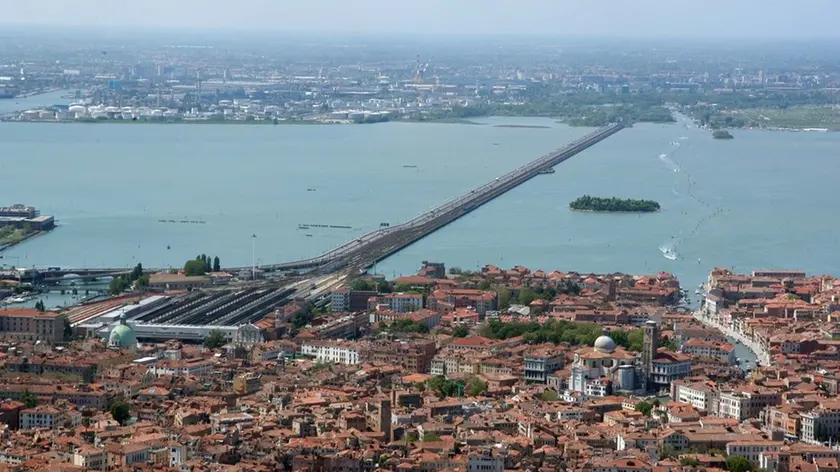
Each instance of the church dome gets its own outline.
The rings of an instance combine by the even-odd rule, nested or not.
[[[594,350],[605,353],[611,353],[615,351],[616,345],[613,339],[606,335],[602,335],[595,340],[594,346]]]
[[[137,339],[133,329],[126,321],[124,314],[120,316],[120,323],[110,331],[108,342],[108,347],[123,348],[133,347],[137,345]]]

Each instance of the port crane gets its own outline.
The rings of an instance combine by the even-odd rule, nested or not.
[[[431,56],[425,64],[421,64],[420,60],[420,56],[418,54],[417,59],[417,63],[414,81],[415,84],[422,84],[426,72],[432,60]]]

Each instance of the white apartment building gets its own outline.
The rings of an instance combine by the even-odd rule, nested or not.
[[[768,406],[777,405],[781,404],[781,396],[779,392],[775,391],[770,391],[747,390],[743,391],[721,392],[719,398],[719,407],[718,416],[725,418],[732,418],[742,421],[748,418],[757,418],[761,412]]]
[[[652,364],[651,380],[653,384],[662,389],[670,389],[671,383],[689,376],[691,372],[691,356],[667,351],[661,351],[656,354]]]
[[[423,306],[423,295],[418,293],[392,293],[377,297],[377,305],[387,305],[389,310],[398,313],[406,313],[420,310]]]
[[[43,428],[52,429],[63,426],[67,423],[71,426],[77,426],[81,424],[81,414],[75,410],[61,410],[55,407],[48,405],[41,405],[33,408],[25,409],[20,412],[20,428],[24,429]]]
[[[825,441],[829,438],[836,438],[840,432],[840,401],[826,401],[821,403],[818,407],[809,412],[801,414],[801,419],[800,438],[803,442],[814,443],[821,443]]]
[[[687,383],[675,382],[672,387],[673,389],[672,400],[690,404],[699,411],[704,411],[712,413],[716,391],[714,387],[704,382]]]
[[[166,376],[194,376],[199,377],[211,374],[214,370],[213,360],[199,359],[201,360],[173,361],[165,361],[150,365],[148,371],[157,377]]]
[[[756,467],[760,467],[760,459],[763,452],[768,451],[777,451],[784,445],[784,441],[755,440],[753,441],[743,441],[731,442],[726,445],[726,454],[741,456],[747,459]]]
[[[361,363],[361,355],[359,345],[343,342],[308,342],[302,344],[300,348],[300,353],[306,355],[313,356],[316,361],[340,364],[356,365]]]
[[[682,348],[685,353],[690,354],[696,358],[706,358],[729,365],[735,365],[735,347],[733,344],[726,342],[706,341],[698,339],[690,339],[684,343]]]
[[[467,472],[504,472],[504,461],[502,457],[496,457],[489,453],[482,453],[480,454],[469,454],[467,461]]]
[[[84,446],[74,451],[72,462],[76,466],[88,470],[105,470],[107,466],[107,452],[103,449],[97,448],[90,446]]]

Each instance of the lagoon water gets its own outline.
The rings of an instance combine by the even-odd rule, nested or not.
[[[224,265],[250,265],[252,234],[257,234],[256,255],[259,264],[308,257],[378,227],[381,222],[399,223],[591,131],[585,128],[571,128],[546,119],[490,118],[481,125],[391,123],[360,126],[182,125],[0,123],[0,204],[26,203],[57,217],[60,228],[3,253],[5,263],[23,266],[127,266],[139,262],[152,267],[175,267],[199,253],[219,255]],[[414,273],[424,259],[472,269],[485,264],[579,271],[673,272],[690,288],[702,282],[712,267],[724,266],[746,271],[758,268],[788,268],[840,274],[840,262],[836,258],[840,221],[835,216],[840,198],[833,185],[840,172],[840,134],[737,131],[733,141],[713,141],[708,132],[682,124],[663,125],[642,124],[623,131],[559,165],[555,174],[540,176],[379,264],[377,271],[388,276]],[[662,212],[639,215],[601,214],[568,211],[567,203],[584,194],[653,199],[662,203]],[[300,224],[349,225],[354,229],[297,229]],[[665,259],[659,247],[674,247],[678,260]],[[549,128],[508,128],[498,124],[541,125]]]
[[[60,104],[69,104],[70,100],[64,97],[71,93],[67,90],[60,90],[22,98],[0,99],[0,114],[3,114],[30,109],[35,109]]]

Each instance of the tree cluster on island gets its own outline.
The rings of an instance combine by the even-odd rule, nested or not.
[[[608,198],[594,197],[585,195],[575,200],[569,204],[570,209],[581,211],[610,212],[653,212],[661,210],[658,202],[651,200],[625,199],[621,199],[614,197]]]
[[[734,139],[734,136],[726,130],[722,129],[718,129],[718,130],[713,131],[712,135],[713,139]]]

